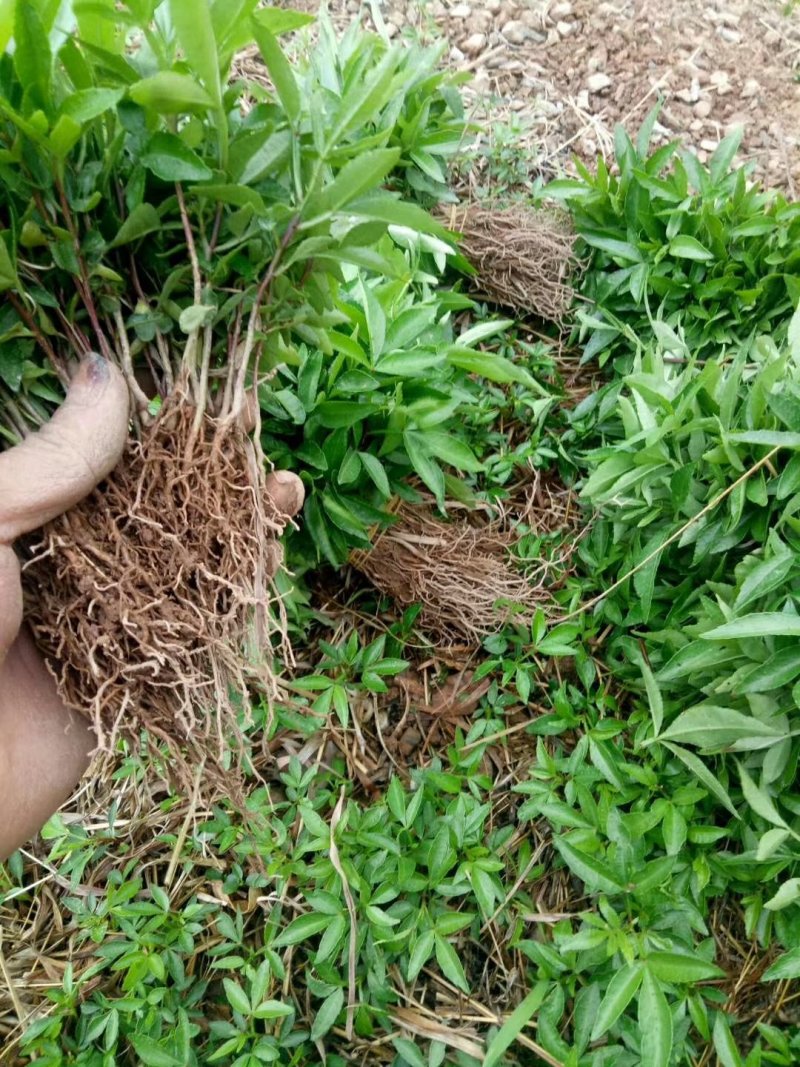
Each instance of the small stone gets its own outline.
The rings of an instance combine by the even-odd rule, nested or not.
[[[386,34],[390,39],[395,37],[399,32],[399,28],[394,22],[389,21],[385,23]]]
[[[703,127],[704,123],[699,119],[695,119],[690,123],[689,128],[692,133],[697,133],[701,131]]]
[[[482,33],[474,33],[463,42],[460,49],[468,56],[475,56],[480,54],[485,48],[487,41],[486,35]]]
[[[599,93],[610,87],[612,83],[611,78],[606,74],[602,72],[597,72],[589,76],[586,82],[587,89],[592,93]]]
[[[512,44],[520,45],[524,43],[530,35],[530,31],[526,25],[520,20],[512,20],[505,23],[501,31],[506,40]]]
[[[573,11],[573,4],[567,0],[562,0],[552,5],[549,10],[550,19],[556,22],[560,20],[565,19],[572,15]]]
[[[709,152],[715,151],[718,146],[718,142],[714,140],[708,139],[703,139],[700,143],[700,149]]]
[[[486,11],[492,15],[498,15],[502,8],[502,0],[486,0],[485,7]]]
[[[746,99],[757,96],[761,88],[759,82],[753,78],[749,78],[745,82],[740,94],[741,98]]]
[[[588,111],[590,107],[589,94],[588,90],[583,89],[578,92],[576,99],[576,105],[579,110]]]
[[[455,63],[459,63],[463,61],[465,57],[463,52],[457,47],[453,46],[449,53],[449,57],[451,61]]]
[[[694,105],[693,112],[696,117],[700,119],[704,119],[708,118],[712,110],[712,103],[706,98],[700,100]]]
[[[733,88],[730,82],[728,72],[717,70],[710,75],[709,82],[715,88],[718,95],[723,96],[732,92]]]
[[[577,27],[575,22],[559,21],[556,26],[557,31],[561,37],[565,38],[571,35]]]
[[[773,30],[769,30],[764,37],[764,43],[769,46],[774,46],[782,44],[782,37],[779,31]]]
[[[451,19],[458,20],[464,20],[470,17],[472,13],[472,7],[468,4],[462,3],[456,5],[449,10],[449,15]]]
[[[735,44],[741,43],[741,34],[738,32],[726,26],[722,26],[717,28],[717,33],[719,37],[728,43]]]

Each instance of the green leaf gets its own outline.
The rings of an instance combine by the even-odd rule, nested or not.
[[[778,957],[768,969],[763,973],[761,981],[768,981],[791,980],[800,978],[800,947],[796,947]]]
[[[344,1006],[345,995],[343,989],[337,988],[325,999],[316,1013],[311,1028],[311,1039],[318,1042],[334,1025]]]
[[[675,237],[670,241],[669,250],[672,255],[680,258],[684,258],[697,261],[713,261],[715,258],[714,254],[695,238],[688,235],[682,234]]]
[[[206,0],[169,0],[169,7],[178,41],[194,74],[201,79],[215,106],[219,108],[222,102],[222,94],[219,63],[209,4]]]
[[[161,229],[161,219],[155,207],[148,203],[142,203],[136,206],[123,223],[114,240],[111,244],[112,248],[129,243],[151,233]]]
[[[309,913],[299,917],[291,922],[287,928],[278,936],[272,944],[274,948],[296,945],[320,932],[325,929],[330,921],[330,917],[322,914]]]
[[[131,1035],[130,1041],[141,1063],[147,1067],[181,1067],[182,1061],[167,1052],[164,1048],[151,1038],[141,1035]]]
[[[641,1038],[641,1062],[649,1067],[669,1067],[672,1052],[673,1036],[673,1028],[672,1017],[666,997],[656,978],[649,971],[645,971],[638,1002],[638,1019]]]
[[[786,431],[773,430],[756,430],[752,431],[733,432],[727,435],[727,440],[734,443],[742,443],[775,447],[783,447],[793,449],[800,449],[800,433],[794,433]]]
[[[435,933],[435,954],[437,962],[444,976],[453,984],[464,992],[469,994],[469,988],[462,965],[454,948],[449,942]]]
[[[5,291],[19,287],[19,282],[15,267],[2,234],[0,234],[0,291]]]
[[[383,465],[379,459],[370,453],[364,452],[359,452],[358,454],[363,466],[373,483],[385,499],[389,498],[391,494],[390,486],[387,474]]]
[[[380,148],[360,154],[346,164],[331,183],[318,194],[310,198],[304,209],[303,213],[306,225],[311,225],[337,211],[380,183],[392,170],[400,158],[400,149],[392,148]]]
[[[232,979],[224,978],[223,984],[228,1001],[233,1009],[243,1015],[249,1016],[252,1009],[248,997],[240,985]]]
[[[262,27],[275,36],[293,31],[315,22],[315,16],[310,14],[286,8],[270,7],[262,7],[255,13],[254,18]]]
[[[623,887],[617,880],[613,872],[606,864],[592,856],[578,849],[565,837],[561,837],[554,840],[554,844],[571,871],[585,883],[588,888],[594,892],[601,892],[615,894],[623,891]]]
[[[493,1067],[500,1063],[505,1052],[519,1036],[541,1006],[550,987],[549,982],[542,981],[537,983],[505,1021],[500,1029],[487,1045],[482,1067]]]
[[[743,1063],[726,1017],[719,1011],[715,1020],[713,1031],[713,1044],[719,1060],[720,1067],[743,1067]]]
[[[764,662],[756,665],[745,673],[738,676],[737,691],[744,694],[768,692],[777,689],[792,682],[800,673],[800,647],[787,647],[776,652]]]
[[[680,714],[662,734],[660,740],[669,740],[696,745],[706,750],[726,748],[737,750],[767,748],[786,735],[784,731],[730,708],[707,704],[700,704]]]
[[[768,822],[783,829],[788,829],[786,822],[778,811],[770,795],[756,784],[742,764],[738,765],[743,794],[746,801],[755,812]]]
[[[293,1007],[276,1000],[267,1000],[259,1003],[252,1013],[253,1017],[257,1019],[273,1019],[287,1017],[295,1013]]]
[[[150,139],[140,159],[141,164],[164,181],[175,182],[197,182],[209,179],[214,175],[211,170],[194,151],[187,147],[177,135],[160,131]]]
[[[89,122],[115,107],[124,94],[124,90],[120,89],[98,88],[90,88],[74,92],[65,99],[61,107],[61,112],[81,124]]]
[[[453,436],[445,433],[430,431],[426,431],[424,435],[425,442],[429,452],[443,462],[463,471],[476,472],[483,470],[483,466],[469,447],[464,442]]]
[[[412,983],[416,978],[433,953],[434,949],[435,935],[431,928],[419,935],[410,954],[407,969],[407,980]]]
[[[38,9],[30,0],[17,0],[14,24],[14,65],[20,82],[25,92],[33,95],[39,107],[47,107],[50,103],[50,90],[52,75],[52,57],[48,37]]]
[[[214,102],[207,92],[190,76],[170,71],[163,71],[155,75],[141,80],[130,86],[128,91],[131,98],[142,107],[151,108],[160,114],[176,114],[212,107]]]
[[[786,882],[782,883],[771,899],[766,902],[764,906],[767,910],[774,911],[779,911],[800,900],[800,878],[790,878]]]
[[[713,641],[739,640],[753,638],[780,636],[800,636],[800,617],[780,612],[766,612],[762,613],[754,613],[719,626],[701,635],[704,640]]]
[[[410,1067],[429,1067],[428,1062],[416,1044],[410,1039],[398,1037],[393,1039],[392,1043],[398,1053],[402,1058],[402,1062]]]
[[[425,435],[407,429],[403,434],[403,439],[406,451],[414,469],[424,483],[434,495],[440,506],[444,506],[444,478],[440,467],[431,457],[427,447]]]
[[[760,563],[752,569],[743,583],[733,605],[735,611],[739,611],[757,599],[781,585],[795,564],[795,558],[793,553],[786,551]]]
[[[668,952],[653,952],[647,957],[646,962],[647,967],[654,977],[664,982],[672,984],[690,984],[725,977],[725,972],[713,964],[708,963],[697,956],[693,956]]]
[[[447,359],[450,364],[468,372],[481,376],[489,380],[502,384],[518,383],[523,384],[543,395],[548,395],[526,369],[499,355],[474,351],[467,348],[453,347],[447,350]]]
[[[591,1042],[598,1041],[614,1024],[623,1013],[641,985],[644,971],[640,963],[635,964],[627,964],[616,971],[610,981],[598,1011],[591,1035]]]
[[[721,141],[709,160],[709,169],[711,180],[716,185],[728,172],[739,148],[743,137],[743,127],[738,127]]]
[[[375,371],[392,376],[415,378],[444,363],[444,357],[434,350],[418,349],[417,350],[392,352],[382,356],[374,366]]]
[[[658,736],[662,728],[664,711],[663,706],[663,701],[660,690],[651,669],[646,662],[642,661],[641,668],[645,684],[654,731],[654,735]]]
[[[291,124],[296,125],[301,113],[301,99],[295,76],[287,59],[275,36],[264,26],[263,11],[259,11],[252,19],[253,30],[260,53],[269,72],[278,95]]]
[[[677,756],[708,790],[712,795],[716,797],[735,819],[739,819],[739,815],[729,795],[722,785],[711,773],[703,762],[692,752],[676,744],[662,740],[663,746]]]
[[[756,858],[759,863],[768,861],[781,846],[791,835],[789,829],[774,828],[765,832],[760,838],[756,852]]]

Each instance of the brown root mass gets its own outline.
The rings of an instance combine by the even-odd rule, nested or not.
[[[420,624],[441,649],[479,646],[484,636],[498,632],[510,617],[529,624],[537,607],[551,613],[558,609],[552,592],[569,569],[569,558],[576,539],[564,538],[555,558],[544,558],[524,564],[512,557],[512,547],[519,537],[516,528],[521,523],[541,534],[573,526],[578,516],[569,490],[543,483],[538,476],[522,492],[518,505],[496,520],[477,525],[474,512],[469,519],[446,521],[435,516],[430,505],[399,504],[395,523],[378,533],[369,552],[354,552],[350,560],[381,592],[403,605],[422,604]]]
[[[25,578],[29,620],[66,704],[92,719],[100,749],[109,751],[119,735],[136,738],[143,727],[181,760],[182,751],[220,763],[239,735],[239,717],[249,712],[251,687],[269,701],[276,695],[271,642],[280,625],[280,603],[270,583],[281,551],[276,540],[282,529],[265,490],[263,462],[254,443],[237,422],[198,414],[179,392],[166,401],[158,420],[142,431],[110,478],[80,505],[46,526],[28,550]]]
[[[476,271],[473,286],[477,293],[491,302],[521,313],[529,313],[546,320],[558,323],[566,317],[575,297],[569,278],[578,265],[574,252],[574,236],[565,213],[548,209],[535,209],[523,204],[514,204],[504,207],[487,203],[468,202],[439,208],[438,216],[449,228],[459,233],[461,251]]]

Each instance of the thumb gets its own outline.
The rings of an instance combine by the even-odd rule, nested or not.
[[[0,544],[6,544],[51,520],[83,499],[115,466],[122,454],[128,433],[129,399],[127,387],[119,370],[99,356],[93,355],[83,361],[68,391],[65,401],[49,422],[18,445],[0,455]]]
[[[19,563],[15,553],[9,546],[0,544],[0,668],[8,651],[16,637],[22,621],[23,605]]]

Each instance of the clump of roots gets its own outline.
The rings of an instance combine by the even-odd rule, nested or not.
[[[568,490],[544,485],[538,477],[521,489],[515,505],[497,519],[479,524],[476,515],[447,521],[436,516],[430,504],[399,503],[395,522],[376,535],[371,551],[354,553],[350,561],[382,592],[403,605],[422,604],[420,625],[440,649],[478,646],[486,635],[498,632],[511,618],[529,625],[537,608],[555,617],[560,610],[553,593],[569,571],[571,554],[577,539],[573,532],[578,513]],[[563,531],[553,552],[528,565],[513,554],[521,524],[540,533]]]
[[[578,266],[574,250],[575,238],[565,213],[547,209],[535,209],[524,204],[513,204],[503,207],[498,204],[471,202],[444,206],[437,213],[447,226],[461,235],[460,249],[477,273],[472,284],[477,294],[494,303],[520,313],[529,313],[546,320],[559,323],[567,316],[575,296],[569,280]]]
[[[280,561],[277,539],[283,526],[266,491],[263,458],[239,421],[199,411],[179,390],[166,399],[157,420],[142,430],[109,480],[82,503],[37,533],[25,570],[28,616],[65,703],[92,719],[101,749],[110,750],[118,736],[137,737],[143,727],[177,758],[183,750],[221,763],[238,736],[238,724],[248,712],[251,686],[267,699],[275,696],[277,683],[271,667],[274,633],[284,631],[271,579]]]

